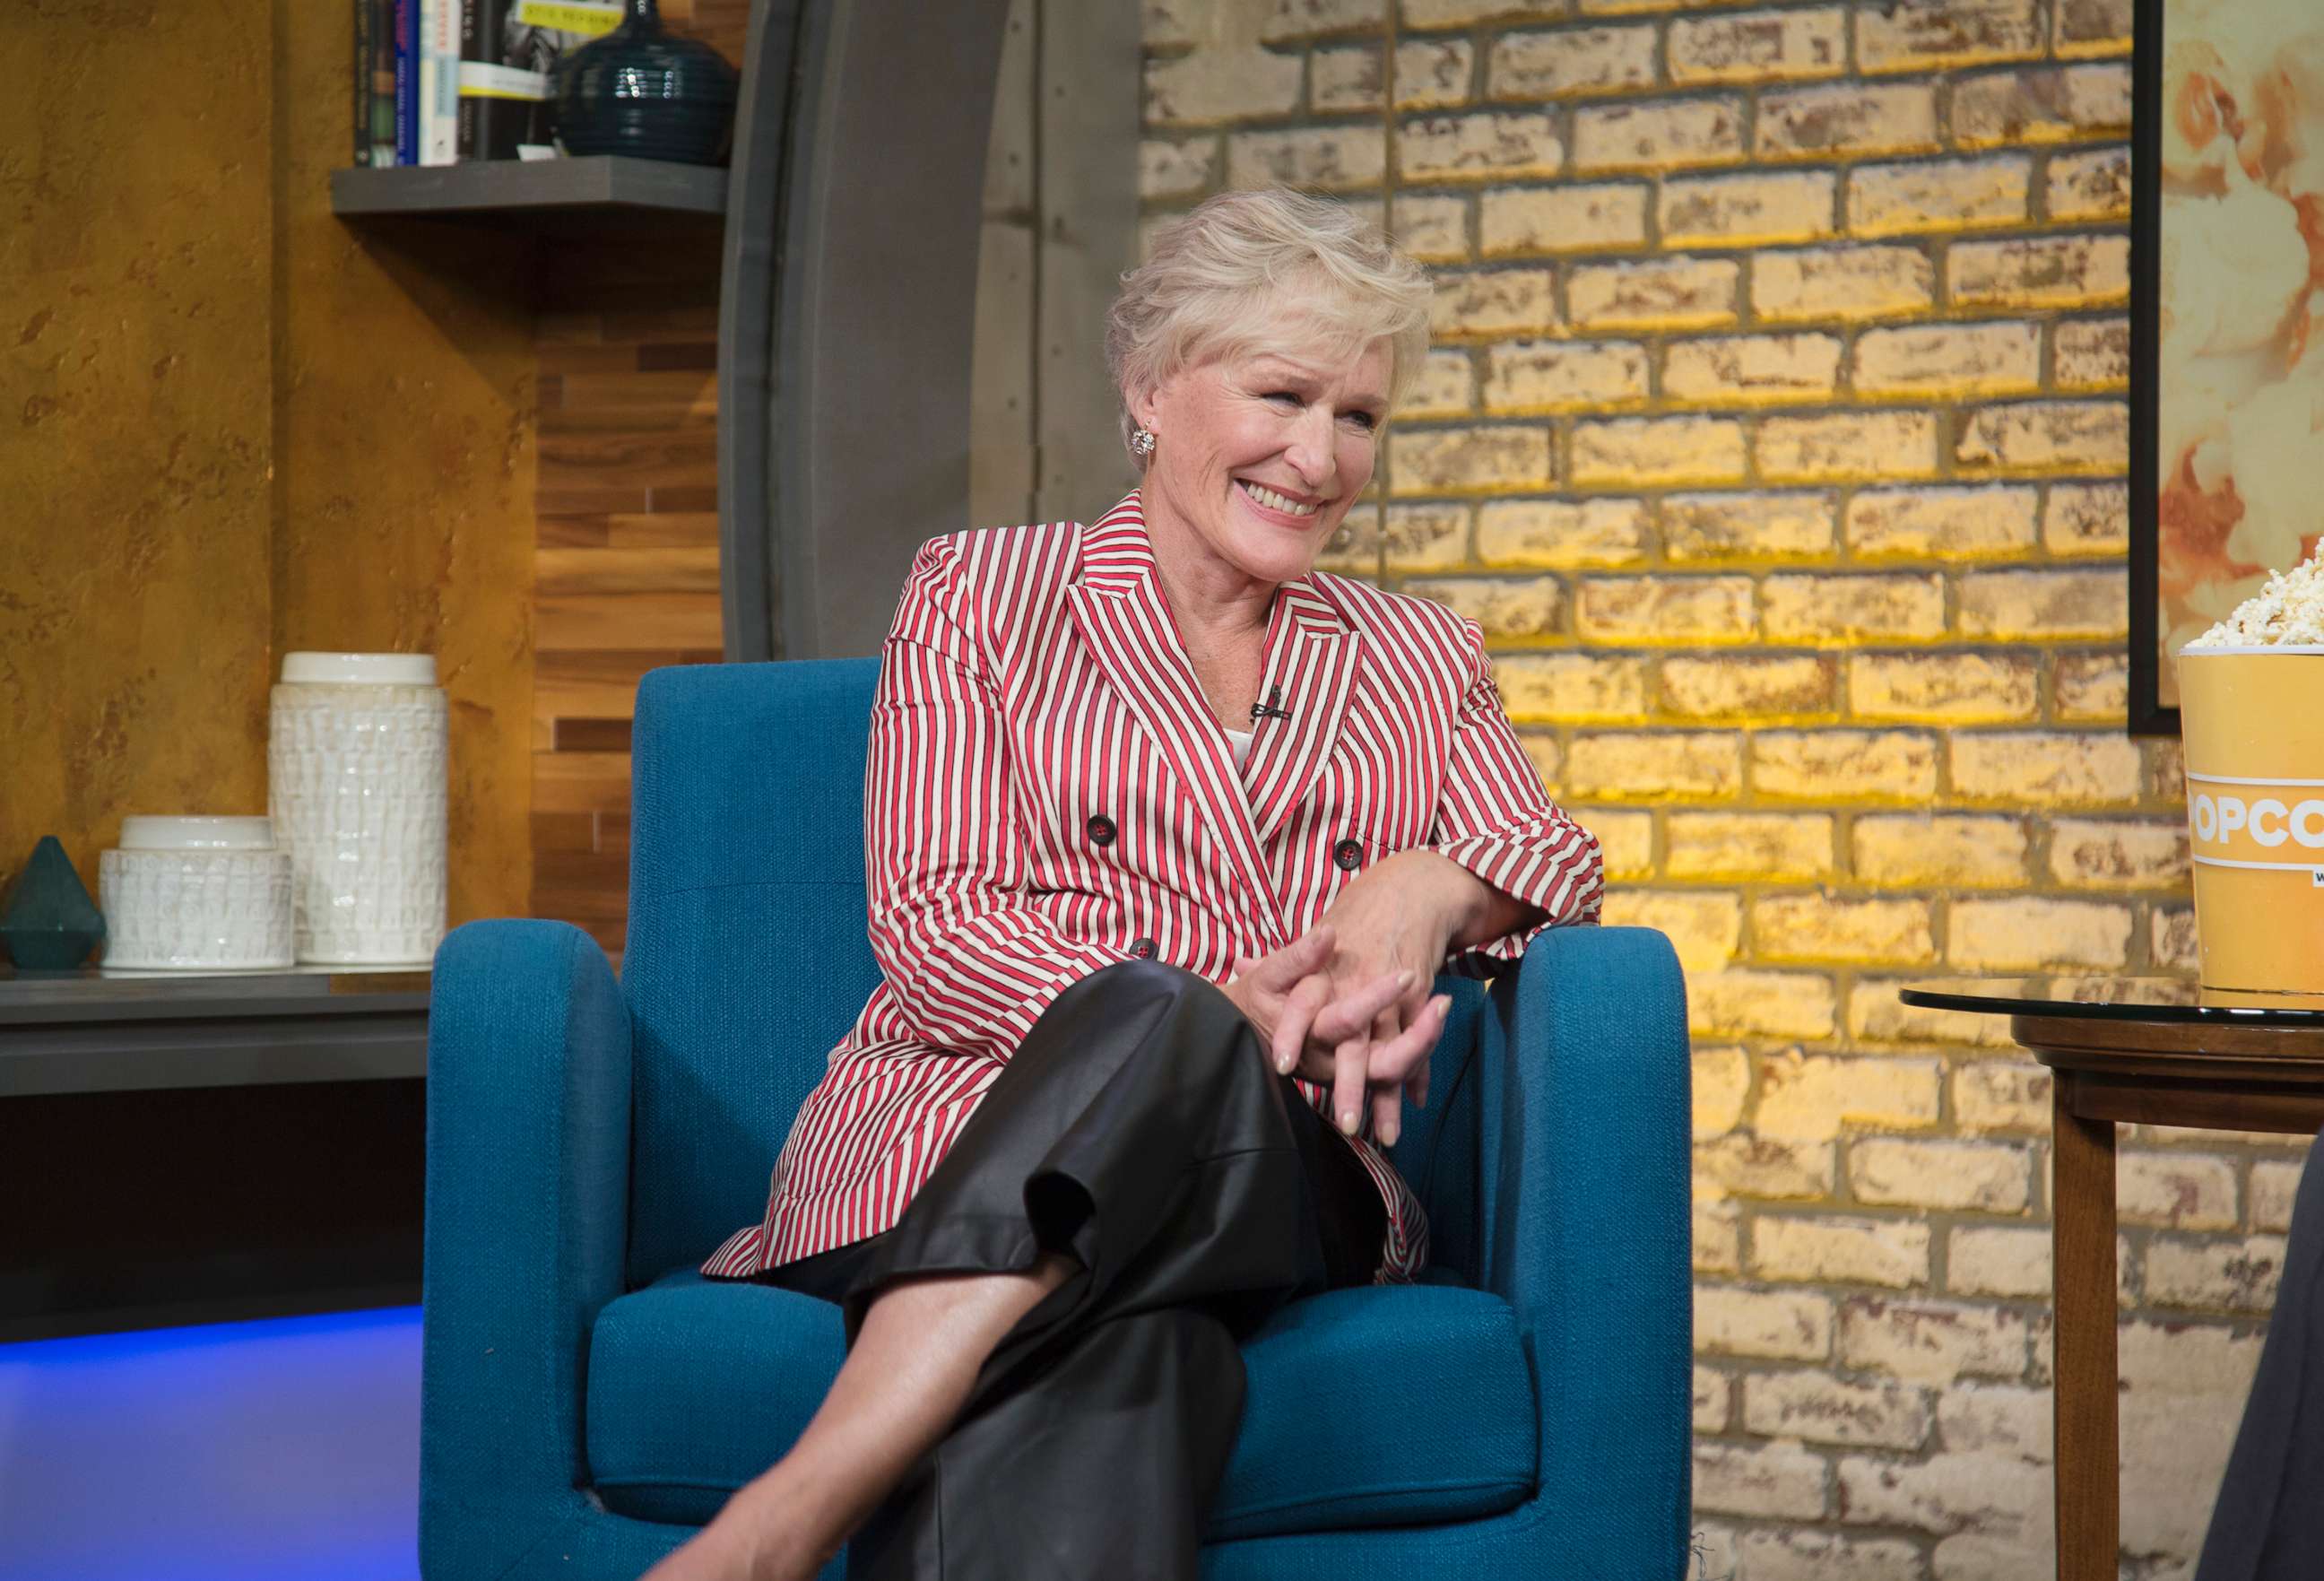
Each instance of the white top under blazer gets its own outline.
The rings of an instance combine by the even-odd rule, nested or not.
[[[736,1232],[704,1265],[705,1273],[734,1278],[868,1237],[894,1225],[1044,1009],[1072,983],[1123,958],[1157,958],[1223,984],[1238,956],[1262,957],[1302,935],[1359,871],[1401,849],[1431,848],[1547,914],[1542,926],[1596,923],[1604,887],[1599,842],[1553,804],[1502,712],[1479,627],[1439,605],[1317,571],[1278,588],[1265,636],[1260,691],[1290,716],[1259,718],[1242,763],[1206,702],[1173,624],[1135,493],[1091,526],[1067,522],[943,535],[922,547],[883,650],[871,727],[864,804],[870,941],[884,977],[799,1111],[774,1172],[763,1219]],[[1367,1133],[1352,1142],[1388,1208],[1380,1279],[1409,1280],[1426,1261],[1426,1225],[1416,1199]],[[1447,968],[1473,977],[1508,967],[1525,949],[1529,929],[1453,957]],[[1329,1088],[1301,1081],[1303,1095],[1328,1117]]]

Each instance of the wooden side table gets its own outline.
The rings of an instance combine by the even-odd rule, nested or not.
[[[2123,1123],[2307,1133],[2324,1128],[2324,1005],[2310,999],[2217,995],[2176,978],[2029,977],[1946,980],[1911,985],[1900,992],[1905,1003],[1932,1009],[2010,1015],[2013,1037],[2053,1072],[2053,1283],[2055,1308],[2055,1475],[2059,1581],[2116,1581],[2119,1543],[2115,1126]]]

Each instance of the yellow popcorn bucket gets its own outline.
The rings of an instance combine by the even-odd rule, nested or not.
[[[2201,985],[2236,994],[2239,1003],[2299,1007],[2324,993],[2324,646],[2194,648],[2177,659]]]

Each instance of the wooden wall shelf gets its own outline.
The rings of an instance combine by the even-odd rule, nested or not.
[[[610,155],[539,161],[493,161],[439,166],[338,169],[331,172],[331,207],[343,219],[416,218],[571,232],[691,221],[713,226],[724,221],[728,181],[727,170]]]

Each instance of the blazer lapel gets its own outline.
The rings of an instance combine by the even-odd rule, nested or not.
[[[1082,576],[1068,590],[1069,604],[1083,640],[1120,698],[1190,791],[1200,817],[1231,870],[1222,875],[1241,892],[1261,934],[1270,940],[1282,938],[1284,922],[1226,741],[1200,689],[1157,579],[1138,498],[1134,493],[1088,531],[1082,550]]]
[[[1347,625],[1305,578],[1283,585],[1272,615],[1263,667],[1261,693],[1290,716],[1264,717],[1255,724],[1253,747],[1241,774],[1250,818],[1257,839],[1265,846],[1309,792],[1333,751],[1352,689],[1362,645],[1360,633]]]

